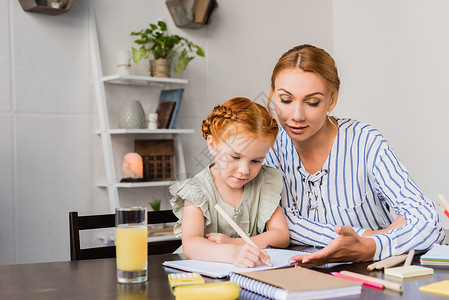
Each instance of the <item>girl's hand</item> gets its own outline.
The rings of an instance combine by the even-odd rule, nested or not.
[[[250,268],[262,265],[264,261],[268,263],[270,262],[270,258],[268,254],[264,251],[256,248],[251,245],[245,243],[241,245],[236,246],[235,250],[233,251],[232,256],[234,263],[235,267],[246,268]]]
[[[375,253],[376,248],[375,241],[369,238],[365,238],[358,236],[351,226],[336,226],[335,231],[339,236],[333,240],[324,248],[311,254],[299,255],[290,258],[289,263],[291,264],[295,263],[296,266],[307,267],[312,267],[332,262],[357,262],[372,261]]]
[[[229,237],[223,234],[219,233],[209,233],[204,236],[210,241],[220,244],[233,244],[235,243],[235,239]]]

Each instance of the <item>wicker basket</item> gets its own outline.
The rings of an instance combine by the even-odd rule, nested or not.
[[[147,181],[170,181],[174,180],[174,144],[173,140],[135,140],[135,152],[139,153],[142,157],[143,163],[143,179]]]

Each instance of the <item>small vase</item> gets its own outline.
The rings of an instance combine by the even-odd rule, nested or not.
[[[150,60],[150,72],[151,76],[156,77],[166,77],[164,78],[170,77],[170,75],[171,63],[169,59],[159,58],[160,59]]]
[[[142,128],[146,128],[146,117],[142,106],[139,100],[127,100],[123,105],[120,111],[119,118],[119,128],[128,129]]]

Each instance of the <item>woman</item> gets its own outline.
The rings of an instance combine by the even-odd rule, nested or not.
[[[371,126],[354,120],[328,116],[337,103],[340,82],[334,60],[326,51],[310,45],[302,45],[293,48],[282,55],[272,72],[270,99],[274,101],[275,109],[281,129],[274,147],[265,158],[265,164],[281,169],[284,177],[284,186],[281,204],[288,223],[292,244],[326,246],[313,254],[296,256],[291,259],[297,265],[309,267],[331,262],[377,260],[406,252],[412,249],[425,250],[444,240],[444,233],[432,201],[422,194],[410,177],[408,171],[398,159],[381,134]]]

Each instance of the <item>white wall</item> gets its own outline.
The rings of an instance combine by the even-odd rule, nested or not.
[[[340,73],[342,85],[339,101],[335,114],[342,116],[349,116],[369,123],[379,129],[387,139],[395,152],[411,173],[412,177],[425,194],[437,203],[439,193],[449,196],[449,141],[447,129],[449,128],[449,97],[447,90],[449,78],[449,19],[446,14],[449,9],[449,2],[436,0],[429,1],[413,0],[390,1],[386,0],[374,1],[342,0],[333,2],[333,41],[334,54]],[[449,229],[449,219],[437,208],[445,227]]]
[[[438,19],[432,14],[447,11],[448,5],[443,2],[435,2],[433,6],[423,1],[408,5],[404,2],[391,3],[386,1],[331,1],[221,0],[213,23],[208,27],[194,30],[175,27],[163,1],[76,0],[70,12],[57,16],[23,12],[17,0],[0,1],[0,203],[0,264],[69,260],[68,211],[76,210],[83,214],[109,212],[106,190],[96,187],[96,182],[105,178],[100,139],[95,133],[98,126],[89,55],[88,30],[88,4],[96,13],[104,75],[114,74],[118,50],[132,47],[133,39],[128,34],[162,18],[167,21],[169,32],[180,33],[205,48],[206,58],[196,58],[182,77],[188,79],[177,127],[194,128],[195,134],[183,137],[188,170],[192,175],[202,169],[206,162],[201,154],[205,146],[200,131],[201,120],[217,104],[234,96],[245,96],[265,102],[263,95],[268,93],[271,71],[278,57],[292,46],[303,43],[316,44],[334,54],[340,68],[343,86],[337,115],[354,117],[372,123],[383,132],[424,191],[434,199],[437,191],[448,194],[444,169],[449,164],[445,155],[448,149],[447,135],[442,132],[447,119],[448,106],[443,89],[447,80],[444,70],[448,69],[446,20],[442,14]],[[154,110],[158,95],[158,89],[108,86],[107,92],[112,125],[116,124],[118,110],[125,99],[139,99],[147,112]],[[145,205],[152,200],[153,189],[139,189],[132,191],[120,191],[122,205],[138,203]],[[116,167],[120,171],[121,154],[131,149],[127,138],[118,138],[115,144],[117,150]],[[132,66],[132,73],[146,75],[146,65]],[[167,190],[163,188],[155,192],[167,197]],[[402,32],[406,37],[396,38],[394,32]],[[425,60],[414,57],[422,53],[427,54]],[[380,15],[386,15],[386,23],[380,23]]]
[[[203,47],[207,58],[196,58],[182,77],[189,79],[179,117],[178,127],[195,128],[195,134],[184,138],[187,167],[191,175],[197,172],[207,163],[201,155],[204,145],[200,130],[201,121],[214,105],[236,96],[255,97],[268,91],[271,69],[281,53],[296,44],[308,42],[330,49],[332,45],[331,26],[332,14],[330,1],[285,1],[281,7],[275,0],[255,1],[243,1],[234,0],[218,1],[220,6],[213,22],[209,27],[195,30],[175,28],[163,0],[146,1],[76,0],[70,12],[57,16],[24,12],[16,0],[0,1],[0,134],[0,157],[1,161],[0,196],[0,264],[69,260],[68,211],[76,210],[83,214],[109,212],[106,190],[96,187],[96,182],[105,178],[100,139],[95,133],[98,124],[90,64],[88,36],[88,3],[96,14],[104,75],[114,74],[117,61],[117,54],[120,49],[129,49],[134,41],[128,34],[162,18],[167,21],[169,32],[182,34]],[[107,91],[112,126],[117,123],[117,115],[121,105],[127,99],[139,99],[147,112],[155,109],[159,91],[155,89],[108,86]],[[137,203],[147,205],[155,191],[147,188],[120,192],[122,205]],[[117,148],[116,169],[120,170],[121,154],[132,149],[132,142],[125,138],[118,138]],[[131,67],[133,74],[147,75],[146,64]],[[166,188],[155,192],[168,197]],[[322,19],[317,27],[316,18]],[[163,205],[169,207],[168,200]]]

